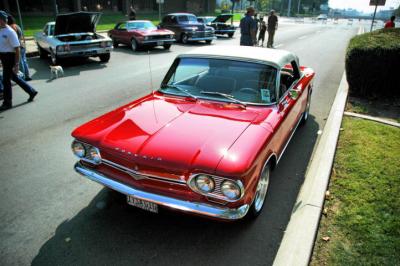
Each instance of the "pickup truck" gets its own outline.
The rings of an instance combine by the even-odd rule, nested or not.
[[[38,33],[34,36],[38,49],[41,58],[46,58],[50,55],[52,64],[55,65],[59,64],[60,59],[70,57],[99,57],[101,62],[108,62],[110,58],[110,54],[113,48],[111,38],[97,34],[95,30],[97,23],[100,19],[101,13],[93,12],[77,12],[75,13],[63,14],[57,15],[55,22],[48,22],[43,29],[43,31]]]

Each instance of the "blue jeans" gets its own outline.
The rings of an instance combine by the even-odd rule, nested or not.
[[[12,95],[11,80],[12,80],[22,88],[28,95],[32,96],[36,91],[26,82],[22,79],[17,76],[13,71],[13,68],[15,60],[15,53],[0,53],[0,57],[3,67],[3,78],[4,94],[3,105],[12,105]]]
[[[26,53],[26,48],[22,47],[20,49],[20,69],[23,74],[25,79],[30,77],[29,71],[29,67],[27,62]]]

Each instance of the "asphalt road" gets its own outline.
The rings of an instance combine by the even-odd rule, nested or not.
[[[25,104],[27,97],[20,88],[14,88],[14,108],[0,114],[0,265],[241,265],[268,265],[272,263],[289,218],[320,130],[322,131],[344,69],[344,53],[349,39],[357,33],[358,23],[347,25],[344,21],[338,25],[326,24],[282,24],[276,34],[276,47],[294,52],[299,56],[301,64],[314,68],[317,74],[312,98],[311,115],[307,125],[298,129],[273,175],[263,212],[254,222],[221,223],[191,216],[164,211],[156,215],[127,206],[106,189],[76,174],[72,169],[75,159],[70,150],[70,132],[79,125],[87,121],[150,92],[152,86],[156,88],[176,55],[200,45],[174,45],[169,52],[159,49],[148,52],[133,52],[125,46],[113,51],[110,63],[100,64],[95,58],[82,65],[78,62],[71,62],[64,66],[65,77],[51,81],[47,62],[38,58],[29,59],[34,79],[31,83],[40,93],[33,103]],[[234,39],[221,38],[212,45],[239,44],[238,34]],[[152,84],[149,71],[149,63],[152,70]]]

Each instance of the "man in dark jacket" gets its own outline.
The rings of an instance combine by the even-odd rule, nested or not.
[[[240,41],[240,45],[243,46],[254,46],[257,42],[256,38],[256,34],[257,24],[253,17],[255,13],[255,9],[252,7],[247,7],[247,12],[244,18],[241,19],[240,24],[241,37]]]
[[[268,17],[268,21],[267,26],[268,36],[267,47],[269,48],[273,48],[274,36],[278,26],[278,19],[276,15],[274,10],[271,10],[270,12],[270,16]]]

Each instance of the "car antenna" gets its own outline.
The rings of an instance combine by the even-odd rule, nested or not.
[[[148,49],[148,60],[149,72],[151,87],[152,94],[154,94],[153,79],[152,75],[151,62],[150,56],[150,52]]]
[[[153,97],[152,104],[153,102],[153,109],[154,115],[156,122],[157,123],[158,123],[158,119],[155,108],[154,99],[154,92],[153,81],[151,65],[150,52],[148,49],[148,63],[149,69],[150,81],[151,89]]]

